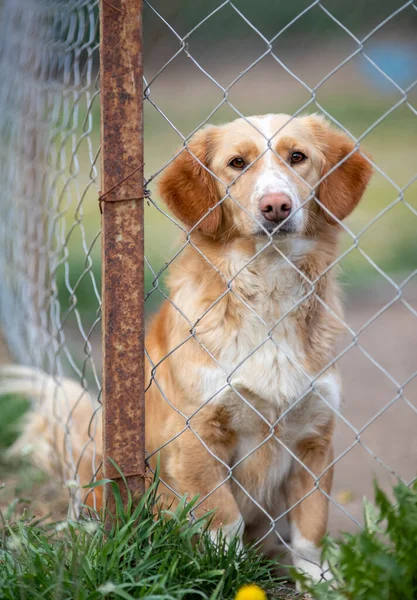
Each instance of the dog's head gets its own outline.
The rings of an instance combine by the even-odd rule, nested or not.
[[[325,223],[336,224],[349,215],[361,198],[372,174],[372,168],[366,157],[357,150],[352,140],[345,134],[332,128],[324,119],[315,115],[293,118],[287,115],[267,115],[236,120],[223,126],[209,126],[197,132],[165,170],[160,183],[160,193],[172,212],[190,229],[195,227],[206,235],[215,237],[227,231],[234,235],[251,236],[270,234],[277,236],[313,234]]]

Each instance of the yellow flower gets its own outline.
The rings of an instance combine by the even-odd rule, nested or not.
[[[267,597],[264,591],[258,586],[253,584],[249,584],[244,586],[239,589],[236,595],[235,600],[267,600]]]

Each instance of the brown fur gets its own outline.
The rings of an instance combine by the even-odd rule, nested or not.
[[[221,210],[215,207],[218,200],[214,180],[207,168],[207,164],[211,148],[211,142],[210,129],[196,134],[186,149],[182,150],[178,156],[174,159],[160,183],[160,191],[170,209],[189,227],[195,226],[199,220],[205,217],[197,227],[207,235],[214,235],[219,228],[221,219]]]
[[[334,269],[328,270],[338,254],[338,227],[318,203],[309,200],[315,190],[320,202],[339,220],[345,218],[359,202],[372,173],[369,161],[357,152],[346,158],[354,147],[348,137],[332,128],[319,117],[311,116],[291,120],[284,115],[255,118],[258,127],[273,127],[271,146],[280,156],[265,153],[265,138],[244,119],[221,127],[209,127],[197,133],[164,172],[160,185],[160,193],[175,216],[191,231],[191,242],[171,265],[169,281],[171,303],[166,301],[152,323],[145,343],[152,364],[146,364],[146,446],[153,469],[159,456],[168,504],[176,500],[169,487],[179,494],[200,495],[199,512],[216,509],[213,527],[232,525],[242,514],[250,538],[269,531],[263,511],[278,517],[277,501],[282,498],[292,510],[289,517],[304,538],[317,544],[326,529],[328,500],[314,486],[314,478],[290,457],[292,452],[319,478],[321,490],[331,493],[333,413],[329,405],[339,403],[337,371],[332,365],[342,315]],[[270,179],[283,189],[269,190],[295,194],[302,210],[297,233],[288,237],[278,235],[269,242],[257,222],[260,217],[258,202]],[[247,164],[260,157],[251,168],[240,172],[229,165],[231,159],[241,155]],[[291,152],[303,151],[308,159],[291,168]],[[321,177],[344,158],[344,162],[318,186]],[[320,399],[320,393],[327,397],[327,404]],[[306,247],[299,253],[297,242]],[[264,251],[253,259],[264,243]],[[230,195],[221,202],[228,189]]]
[[[289,514],[289,519],[295,521],[299,530],[306,539],[318,545],[326,533],[329,496],[331,492],[333,477],[333,466],[329,467],[333,459],[332,439],[334,428],[334,419],[331,419],[321,430],[320,435],[303,441],[297,448],[297,456],[302,464],[294,463],[294,467],[285,489],[286,499],[288,507],[296,506]],[[316,489],[315,480],[306,469],[318,477],[318,486]],[[301,503],[298,502],[305,497]]]
[[[328,221],[333,224],[336,217],[336,222],[341,221],[349,215],[359,202],[370,180],[373,170],[366,155],[355,150],[355,144],[346,134],[330,129],[328,125],[321,121],[314,120],[312,126],[325,158],[325,162],[322,173],[324,179],[320,186],[318,197],[320,201],[329,212],[323,211]]]

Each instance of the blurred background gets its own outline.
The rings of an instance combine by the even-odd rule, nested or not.
[[[159,173],[188,135],[207,122],[222,123],[243,115],[284,112],[289,114],[319,112],[361,140],[361,148],[373,157],[375,174],[361,205],[346,222],[338,267],[345,295],[347,329],[339,351],[345,390],[344,419],[339,419],[336,451],[341,460],[336,469],[335,498],[355,520],[361,521],[361,496],[372,496],[372,478],[375,473],[384,484],[400,476],[409,481],[416,475],[417,441],[414,431],[417,424],[417,127],[417,11],[415,3],[396,0],[370,0],[366,2],[253,0],[153,0],[144,3],[145,141],[145,172],[152,200],[146,207],[146,309],[148,317],[158,308],[166,292],[164,267],[177,253],[180,227],[166,215],[156,190]],[[60,328],[75,364],[84,365],[86,353],[100,363],[99,307],[97,293],[100,288],[100,260],[98,194],[99,103],[97,78],[97,30],[77,58],[81,75],[77,78],[74,70],[68,82],[68,109],[64,102],[53,118],[55,154],[55,186],[61,239],[65,241],[54,266],[54,296],[62,316]],[[333,508],[331,530],[354,528],[354,522],[338,508]],[[89,65],[89,96],[78,93],[83,82],[83,65]],[[69,26],[52,30],[57,40],[67,37]],[[1,5],[2,27],[7,27],[6,1]],[[2,152],[8,152],[10,141],[3,136]],[[57,63],[56,73],[65,67]]]

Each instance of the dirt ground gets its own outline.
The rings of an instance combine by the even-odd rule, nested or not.
[[[358,345],[352,348],[340,361],[344,390],[343,416],[356,431],[340,418],[338,420],[335,441],[335,455],[342,458],[336,463],[333,496],[343,509],[332,505],[330,516],[330,531],[335,534],[342,530],[354,531],[356,524],[342,511],[344,510],[355,519],[362,523],[362,496],[373,498],[373,477],[377,476],[379,483],[388,487],[399,476],[410,482],[417,474],[417,341],[417,286],[404,290],[404,297],[416,313],[414,314],[399,300],[388,308],[358,336]],[[397,295],[394,290],[387,287],[384,291],[372,289],[347,299],[346,321],[356,332]],[[352,340],[352,336],[347,334],[340,347],[345,349]],[[398,393],[403,390],[403,397]]]
[[[403,295],[416,313],[414,314],[399,301],[395,302],[361,332],[353,346],[339,360],[343,379],[344,391],[344,402],[341,410],[343,417],[338,417],[335,441],[335,456],[339,458],[336,464],[333,497],[335,502],[330,509],[330,533],[335,534],[341,531],[354,531],[362,520],[362,496],[373,497],[373,479],[376,475],[381,485],[389,487],[399,475],[408,481],[417,476],[417,383],[417,286],[407,287]],[[346,322],[356,333],[377,313],[395,297],[394,288],[388,286],[383,289],[368,289],[346,297]],[[352,334],[347,333],[340,344],[340,353],[353,344]],[[8,359],[4,344],[0,344],[0,363]]]

